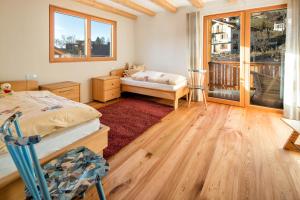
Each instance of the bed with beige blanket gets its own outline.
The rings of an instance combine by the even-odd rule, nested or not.
[[[17,111],[21,111],[23,114],[20,119],[20,125],[25,136],[36,135],[43,137],[60,130],[68,128],[97,118],[98,120],[101,115],[98,111],[91,107],[84,104],[78,103],[56,95],[48,91],[23,91],[21,92],[16,92],[11,95],[7,95],[0,98],[0,124],[3,124],[5,120]],[[4,143],[0,140],[0,152],[3,152],[4,147]]]
[[[36,145],[37,154],[42,164],[65,152],[73,148],[80,146],[85,146],[97,153],[101,154],[103,149],[107,146],[107,140],[109,128],[99,122],[99,118],[101,115],[97,110],[87,105],[69,100],[65,98],[56,95],[48,91],[18,91],[10,95],[0,96],[0,125],[10,116],[17,111],[21,111],[23,114],[20,119],[21,128],[25,136],[37,134],[42,136],[42,141]],[[0,192],[2,197],[6,199],[24,199],[24,186],[10,157],[6,150],[4,144],[0,141]],[[21,87],[26,90],[29,87]]]
[[[112,75],[120,76],[121,82],[121,88],[122,92],[129,92],[152,96],[170,100],[174,101],[173,102],[174,109],[178,109],[178,102],[180,98],[186,96],[187,99],[189,91],[187,85],[187,81],[185,77],[180,75],[168,73],[146,70],[133,70],[133,72],[125,72],[129,70],[119,69],[111,72],[111,76]]]

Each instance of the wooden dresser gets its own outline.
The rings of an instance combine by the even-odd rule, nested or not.
[[[75,82],[69,81],[65,81],[67,82],[62,82],[54,83],[50,84],[40,85],[40,90],[47,90],[59,96],[61,96],[69,99],[75,101],[80,102],[80,84]]]
[[[92,90],[93,100],[104,102],[120,97],[120,78],[117,76],[101,76],[93,78],[92,79]]]

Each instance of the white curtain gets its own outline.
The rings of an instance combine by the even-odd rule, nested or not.
[[[288,0],[287,32],[286,49],[285,67],[284,90],[284,117],[291,119],[300,120],[300,54],[300,0]]]
[[[187,32],[188,52],[188,69],[202,69],[202,66],[200,62],[200,27],[201,23],[200,12],[195,12],[191,13],[187,13]],[[194,101],[198,101],[202,100],[202,95],[200,90],[194,90],[192,100]],[[193,80],[189,80],[191,81],[193,85],[200,85],[200,78],[197,76],[193,76]]]

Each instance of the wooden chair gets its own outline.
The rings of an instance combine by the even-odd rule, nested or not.
[[[300,134],[300,121],[287,119],[283,118],[282,117],[282,121],[286,123],[287,125],[293,129],[293,133],[290,136],[284,146],[284,149],[293,151],[300,152],[300,145],[295,143],[297,140]]]
[[[71,150],[55,159],[47,163],[42,167],[39,162],[34,146],[35,144],[39,143],[41,139],[38,135],[26,137],[23,136],[18,120],[22,113],[17,112],[5,121],[3,125],[0,128],[1,139],[5,142],[7,149],[10,154],[21,177],[24,182],[26,187],[25,189],[26,199],[43,200],[60,199],[67,200],[83,198],[86,191],[91,187],[95,185],[97,189],[99,198],[105,200],[105,194],[101,182],[102,177],[106,175],[108,171],[108,163],[100,156],[94,153],[85,147],[81,147]],[[13,135],[13,124],[14,126],[17,137]]]
[[[201,90],[205,107],[206,111],[207,109],[207,102],[206,95],[205,90],[206,92],[205,83],[206,70],[198,69],[190,69],[188,70],[189,74],[189,81],[188,85],[189,89],[189,99],[188,104],[190,105],[192,97],[193,93],[194,95],[194,90]]]

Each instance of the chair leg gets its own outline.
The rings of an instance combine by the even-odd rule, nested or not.
[[[202,90],[203,99],[205,106],[205,110],[207,110],[207,101],[206,97],[205,90]]]
[[[100,200],[106,200],[106,199],[103,187],[100,179],[96,184],[96,186],[98,194]]]
[[[190,105],[192,96],[193,94],[193,90],[191,88],[189,91],[189,98],[188,105]]]

